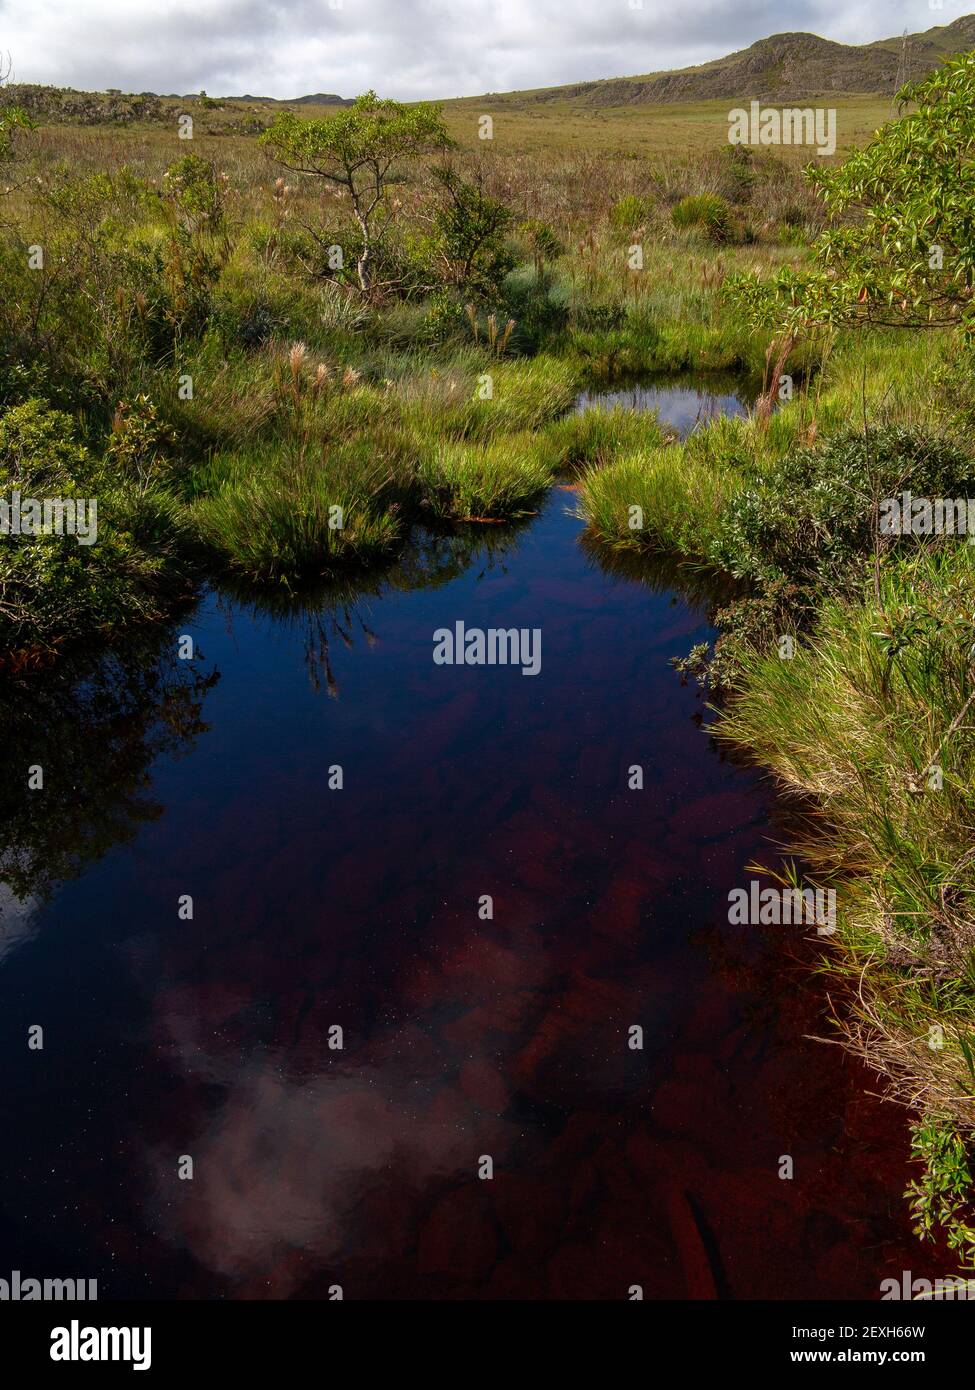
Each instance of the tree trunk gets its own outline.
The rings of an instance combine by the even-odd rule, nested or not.
[[[357,263],[357,272],[360,289],[364,294],[368,293],[371,285],[369,267],[371,256],[371,246],[368,225],[358,206],[353,206],[353,212],[362,236],[362,250]]]

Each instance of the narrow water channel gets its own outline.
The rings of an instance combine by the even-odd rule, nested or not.
[[[10,763],[45,763],[45,805],[16,796],[7,806],[0,1018],[5,1064],[0,1250],[6,1269],[99,1280],[99,1297],[254,1297],[439,1298],[624,1299],[639,1285],[645,1298],[877,1298],[882,1277],[926,1270],[904,1213],[906,1135],[902,1115],[865,1094],[875,1080],[837,1048],[811,1040],[828,1033],[824,986],[806,968],[816,951],[796,929],[729,926],[726,899],[754,858],[772,859],[769,789],[716,751],[700,698],[668,666],[708,633],[704,612],[653,575],[623,579],[581,547],[572,494],[556,487],[529,525],[450,538],[420,537],[396,567],[370,583],[288,608],[212,592],[158,642],[32,698],[30,718],[6,711]],[[541,670],[435,665],[433,633],[456,624],[541,630]],[[194,661],[176,659],[179,635],[193,636]],[[44,1027],[43,1051],[25,1046],[32,1025]]]

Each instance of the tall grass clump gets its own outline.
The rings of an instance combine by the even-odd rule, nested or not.
[[[442,435],[450,438],[486,441],[502,434],[536,430],[565,412],[572,405],[578,390],[576,374],[569,364],[555,358],[545,357],[523,361],[495,362],[483,357],[474,369],[469,365],[426,372],[399,385],[404,421],[421,436]]]
[[[653,218],[657,206],[653,196],[629,194],[618,200],[610,210],[609,219],[610,225],[615,231],[628,233],[648,224]]]
[[[189,512],[200,541],[219,556],[230,570],[262,582],[332,574],[343,566],[365,564],[394,548],[402,536],[402,502],[412,486],[412,474],[397,442],[385,449],[374,440],[353,440],[326,447],[320,457],[266,446],[215,459],[212,472],[223,479],[212,494],[198,500]]]
[[[732,228],[731,209],[725,199],[716,194],[704,193],[690,195],[684,198],[671,209],[671,218],[674,226],[681,230],[696,229],[702,230],[709,238],[717,242],[723,242],[729,238]]]
[[[701,561],[707,558],[715,526],[736,485],[732,472],[722,472],[677,447],[663,447],[629,454],[606,466],[592,465],[583,471],[579,508],[581,517],[587,522],[591,536],[615,549],[643,549],[668,552],[680,557]]]
[[[609,463],[619,454],[657,447],[663,443],[664,435],[655,412],[633,410],[621,407],[594,406],[566,416],[550,425],[538,435],[538,440],[554,471],[576,470],[590,464]]]
[[[512,519],[526,514],[552,480],[552,471],[541,450],[529,434],[521,434],[477,443],[462,441],[441,441],[421,454],[418,471],[423,500],[432,515],[442,520],[493,521]]]

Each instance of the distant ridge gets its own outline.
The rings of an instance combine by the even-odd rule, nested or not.
[[[353,98],[344,98],[336,94],[316,93],[289,99],[282,99],[265,96],[244,95],[221,98],[221,100],[258,103],[265,104],[296,105],[330,105],[349,106],[353,104]]]
[[[793,32],[773,35],[725,57],[699,66],[638,76],[603,79],[516,93],[490,95],[516,97],[521,105],[571,101],[574,105],[611,106],[697,102],[710,100],[751,98],[771,102],[823,95],[892,95],[904,81],[925,75],[951,54],[975,48],[975,14],[917,34],[879,40],[867,45],[844,45],[809,33]]]
[[[694,103],[718,100],[788,103],[807,98],[830,96],[890,96],[906,81],[926,75],[949,55],[975,48],[975,14],[916,34],[883,39],[864,45],[847,45],[802,32],[785,32],[762,39],[741,50],[698,66],[631,77],[608,78],[549,88],[443,99],[449,107],[505,105],[523,110],[547,105],[597,108]],[[200,93],[158,95],[152,92],[127,94],[115,89],[95,93],[38,84],[12,84],[0,89],[0,107],[19,103],[38,119],[78,124],[158,123],[172,118],[171,102],[206,111],[216,130],[249,133],[263,129],[271,118],[261,107],[348,107],[354,99],[320,91],[288,99],[252,95],[205,97]]]

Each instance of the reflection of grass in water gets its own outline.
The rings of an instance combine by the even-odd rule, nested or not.
[[[243,581],[225,580],[214,591],[229,621],[236,610],[258,618],[267,618],[287,632],[294,632],[302,642],[305,663],[314,689],[324,688],[335,699],[340,691],[331,661],[331,645],[338,640],[351,651],[359,637],[371,648],[382,639],[372,626],[370,601],[393,593],[442,588],[474,565],[481,566],[477,579],[503,565],[504,557],[517,546],[520,535],[532,524],[529,517],[517,522],[497,527],[458,525],[448,528],[414,528],[396,560],[332,578],[320,578],[304,585],[257,588]]]
[[[762,389],[761,377],[742,372],[677,370],[636,373],[621,373],[593,384],[590,394],[597,390],[609,396],[639,389],[646,391],[693,391],[708,400],[731,396],[746,410],[751,408]]]
[[[161,754],[184,750],[206,727],[201,718],[205,694],[219,677],[177,657],[173,629],[164,635],[143,633],[130,638],[124,654],[66,657],[53,671],[28,680],[6,683],[0,695],[0,736],[3,740],[7,774],[0,784],[0,878],[17,898],[46,898],[60,881],[75,877],[114,846],[132,839],[142,824],[158,818],[164,809],[146,794],[152,762]],[[34,764],[43,767],[43,790],[28,789],[28,769]]]
[[[713,610],[730,601],[741,588],[727,577],[668,553],[618,549],[607,546],[587,530],[579,534],[578,543],[589,560],[605,574],[644,586],[656,594],[675,592],[675,596],[710,615]]]

